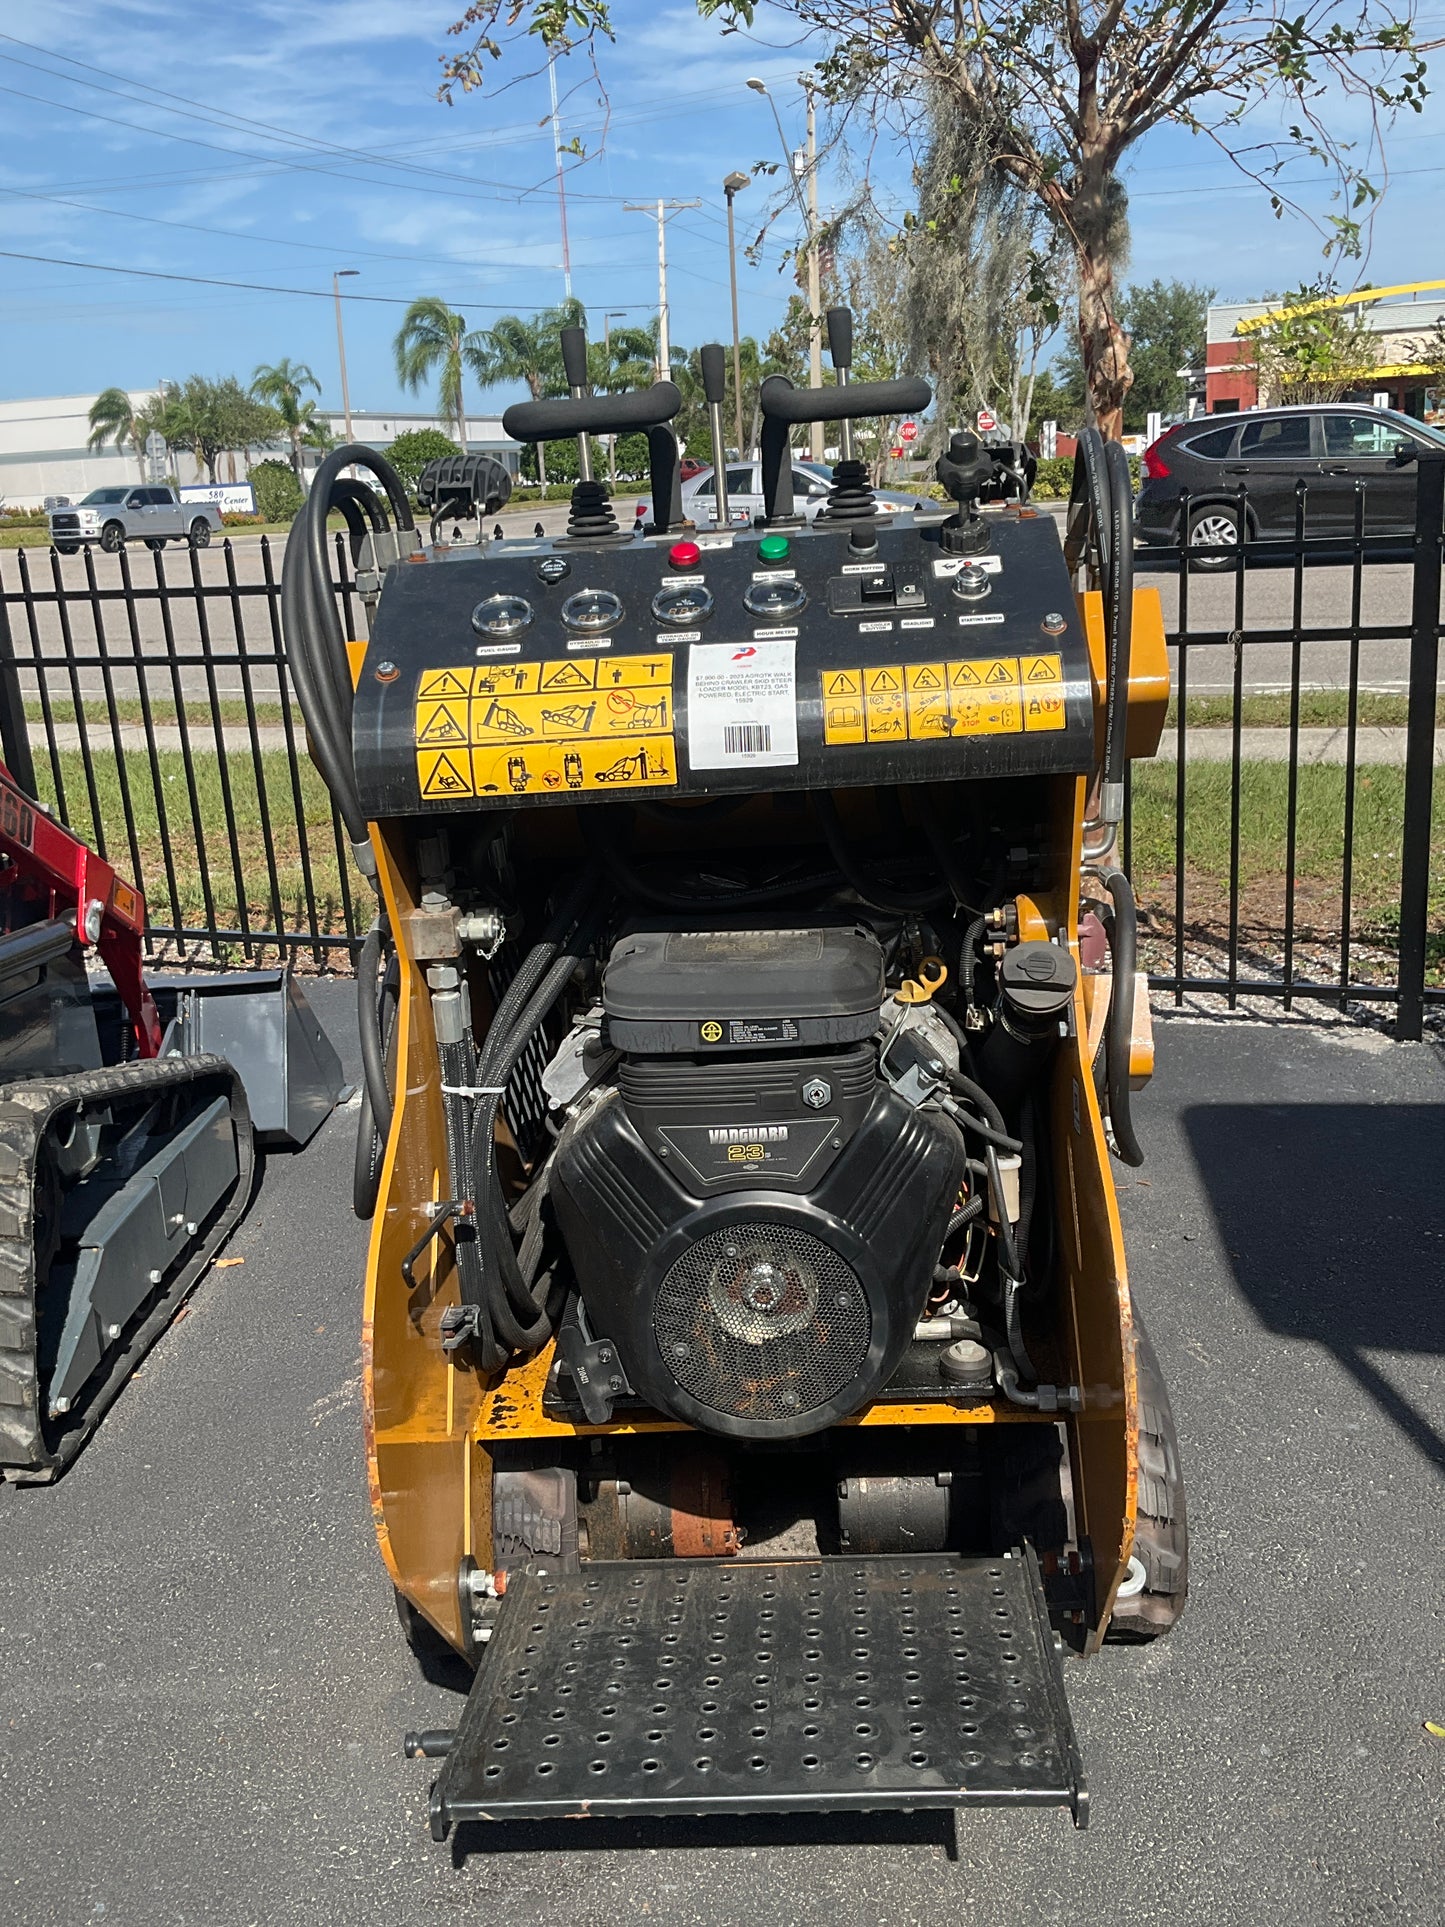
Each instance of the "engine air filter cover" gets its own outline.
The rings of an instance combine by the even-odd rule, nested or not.
[[[603,1000],[611,1042],[621,1050],[635,1054],[708,1053],[787,1050],[859,1042],[878,1029],[878,1009],[885,995],[883,953],[872,932],[857,927],[787,930],[642,931],[621,938],[613,948],[604,977]]]

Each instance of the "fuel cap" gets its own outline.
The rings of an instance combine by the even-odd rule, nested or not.
[[[1077,973],[1071,952],[1047,941],[1028,941],[1017,944],[1007,952],[1000,967],[1000,991],[1011,1015],[1029,1023],[1049,1024],[1064,1014],[1071,1001]]]

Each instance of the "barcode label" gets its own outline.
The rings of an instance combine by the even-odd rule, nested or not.
[[[731,769],[738,772],[798,765],[795,641],[790,637],[717,644],[691,644],[688,654],[687,754],[693,771]]]
[[[770,752],[772,747],[772,730],[770,724],[756,723],[730,723],[723,726],[723,740],[724,754],[729,756],[760,754]]]

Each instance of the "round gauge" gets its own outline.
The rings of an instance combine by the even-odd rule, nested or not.
[[[704,586],[699,584],[682,587],[664,587],[652,597],[651,609],[656,620],[662,623],[682,627],[694,626],[707,618],[713,610],[714,598]]]
[[[603,632],[613,627],[623,618],[623,604],[613,592],[601,589],[583,588],[572,595],[562,604],[561,619],[567,627],[591,634]]]
[[[776,581],[753,583],[744,594],[744,606],[754,616],[767,621],[778,621],[801,614],[808,601],[806,592],[796,580],[785,579]]]
[[[523,597],[510,594],[497,594],[482,601],[474,608],[471,617],[471,625],[477,634],[490,637],[506,637],[514,635],[527,627],[534,619],[534,611],[531,604]]]

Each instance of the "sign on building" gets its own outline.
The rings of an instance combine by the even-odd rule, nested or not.
[[[168,448],[165,438],[156,430],[151,430],[146,437],[145,448],[148,481],[152,484],[163,484],[166,479]]]
[[[257,512],[254,489],[250,482],[223,484],[194,484],[181,486],[178,493],[182,502],[210,503],[225,513],[253,514]]]

